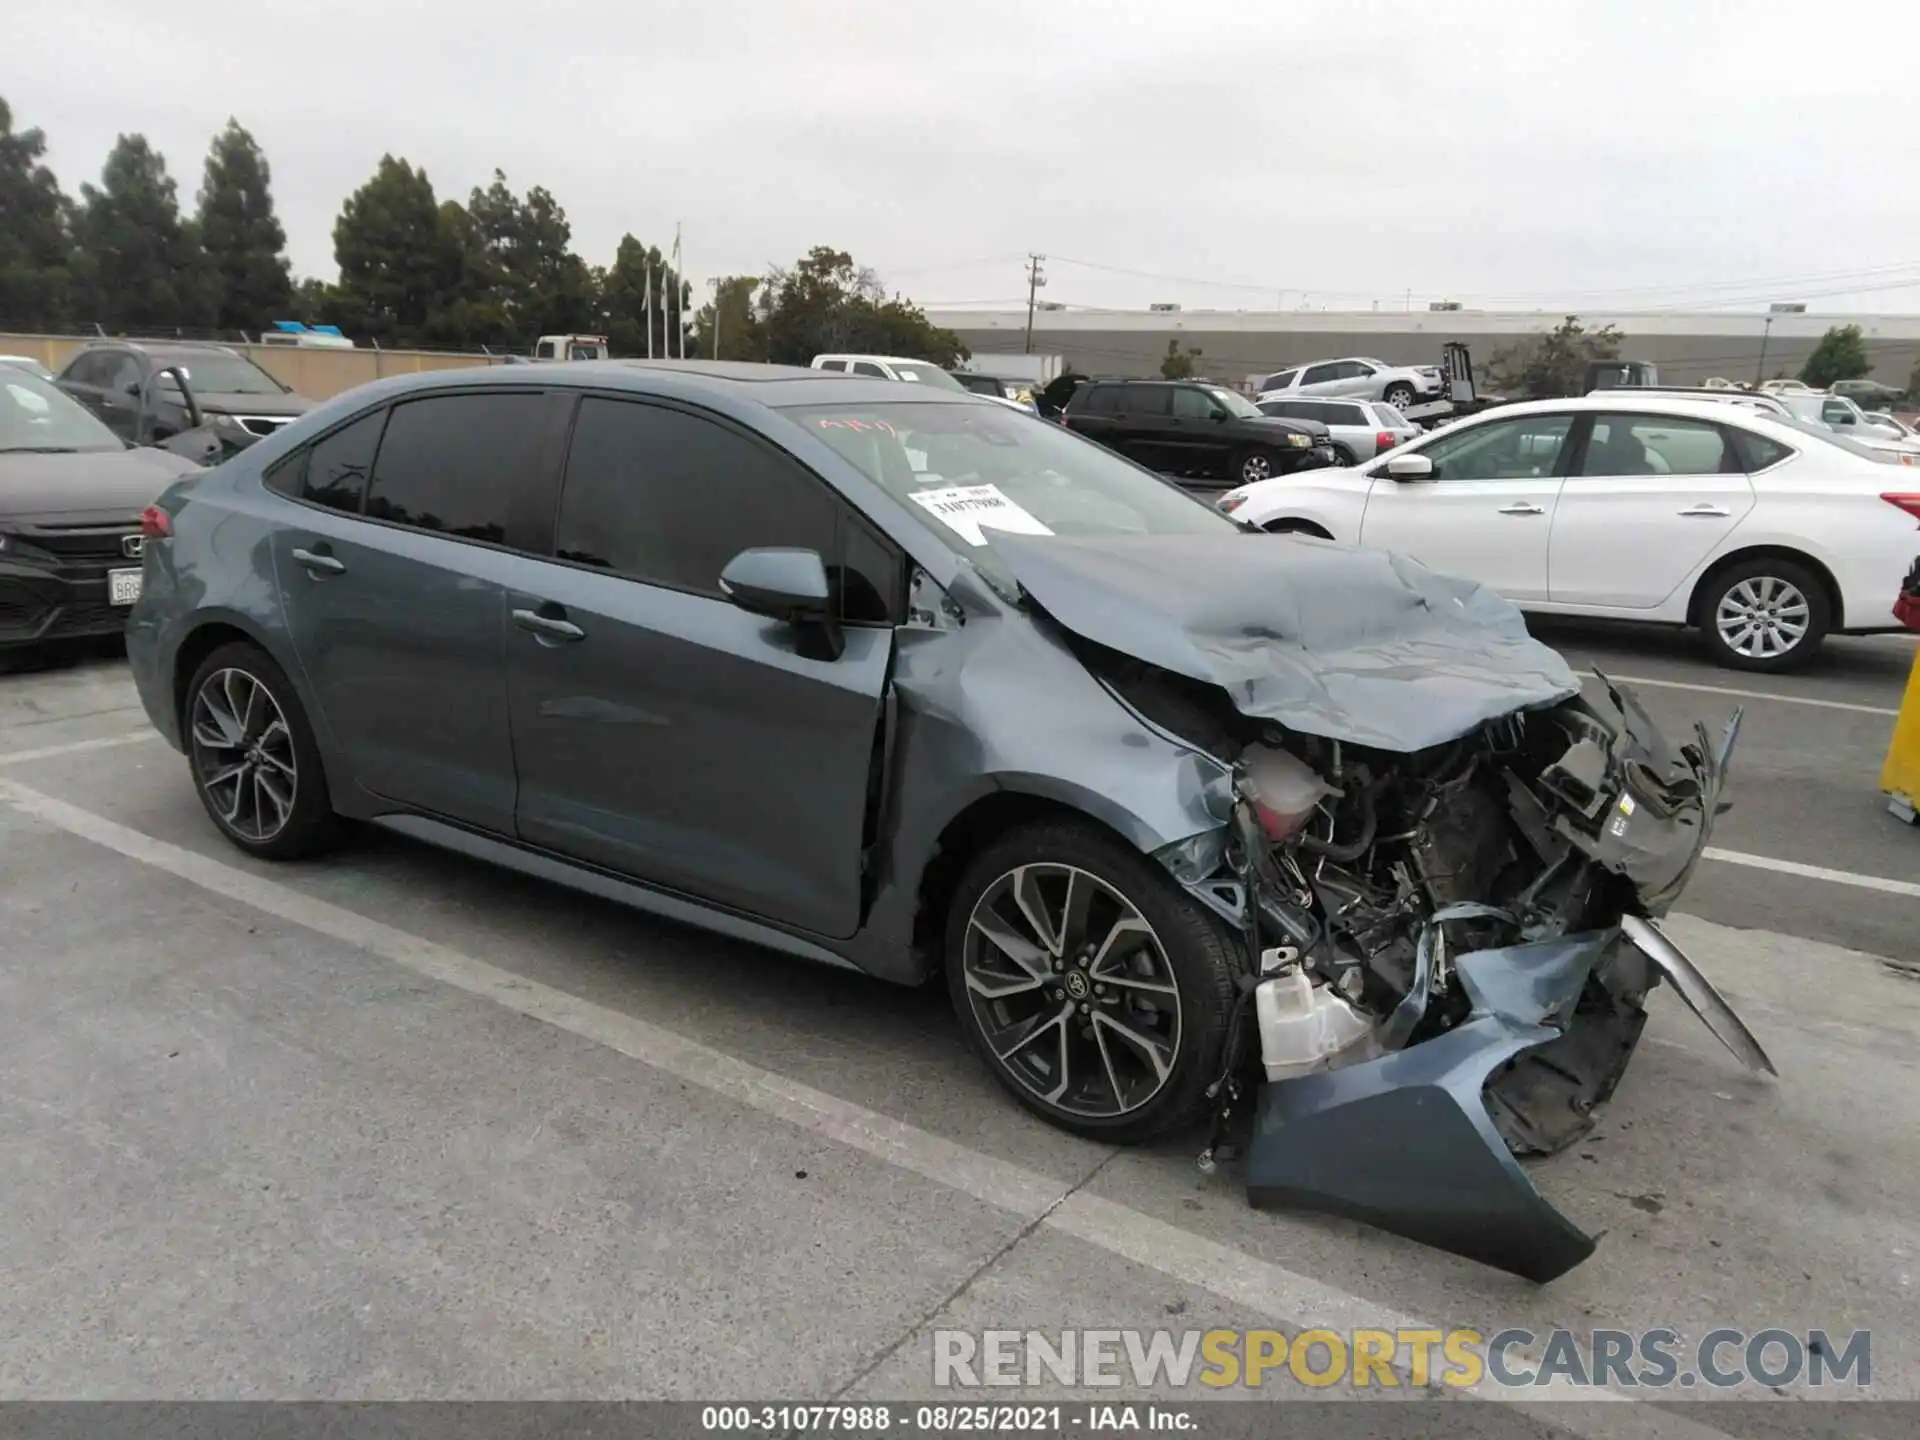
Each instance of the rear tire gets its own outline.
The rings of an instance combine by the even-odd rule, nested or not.
[[[318,853],[336,840],[341,826],[331,806],[326,777],[312,729],[292,685],[271,656],[252,642],[236,641],[218,647],[201,662],[188,683],[182,716],[182,738],[199,798],[221,833],[241,851],[268,860],[290,860]]]
[[[1832,607],[1825,585],[1807,565],[1787,558],[1758,556],[1735,563],[1711,576],[1696,595],[1693,616],[1715,661],[1726,668],[1758,673],[1779,673],[1799,668],[1812,660],[1832,625]]]
[[[1207,1113],[1206,1088],[1219,1076],[1235,999],[1236,954],[1225,928],[1155,863],[1087,822],[1064,819],[1037,823],[1009,833],[976,856],[961,876],[945,925],[946,974],[953,1006],[970,1046],[1021,1106],[1064,1130],[1107,1143],[1133,1144],[1198,1121]]]

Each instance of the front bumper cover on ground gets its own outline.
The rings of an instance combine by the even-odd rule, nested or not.
[[[1541,1078],[1574,1126],[1553,1136],[1556,1149],[1590,1126],[1592,1109],[1608,1100],[1638,1042],[1645,1015],[1639,1003],[1656,976],[1668,979],[1730,1049],[1752,1067],[1774,1073],[1770,1060],[1711,985],[1660,933],[1637,921],[1634,932],[1611,929],[1460,955],[1453,972],[1473,1005],[1468,1019],[1442,1035],[1371,1061],[1262,1086],[1247,1163],[1248,1195],[1254,1206],[1295,1208],[1349,1217],[1544,1285],[1590,1257],[1597,1244],[1538,1194],[1513,1152],[1530,1147],[1530,1126],[1517,1109],[1542,1103]],[[1531,1071],[1526,1063],[1537,1056],[1548,1063]]]

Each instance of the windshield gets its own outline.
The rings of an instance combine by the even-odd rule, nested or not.
[[[902,381],[924,383],[937,388],[960,390],[965,388],[947,372],[931,365],[905,362],[889,362],[890,367]]]
[[[156,356],[159,363],[176,366],[186,373],[190,387],[197,393],[218,394],[277,395],[285,393],[283,387],[261,368],[240,356],[216,354]],[[158,382],[162,388],[179,389],[172,375],[163,375]]]
[[[1263,413],[1260,409],[1243,395],[1223,387],[1208,387],[1207,392],[1212,398],[1225,407],[1230,415],[1241,418],[1260,418]]]
[[[123,450],[125,446],[105,425],[66,394],[26,371],[0,366],[0,453],[66,453]]]
[[[1225,532],[1243,528],[1213,508],[1065,428],[999,407],[909,402],[819,407],[783,411],[792,421],[825,442],[896,498],[941,540],[1005,584],[1013,580],[989,545],[993,528],[1027,534],[1088,537]]]

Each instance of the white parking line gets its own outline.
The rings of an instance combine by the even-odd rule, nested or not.
[[[1911,897],[1920,898],[1920,883],[1899,880],[1816,866],[1708,846],[1701,853],[1705,859]]]
[[[0,780],[0,799],[47,824],[269,915],[363,950],[435,980],[608,1047],[655,1069],[1007,1211],[1029,1224],[1038,1223],[1295,1328],[1444,1329],[1099,1197],[822,1092],[614,1009],[591,1002],[204,855],[153,837],[15,782]],[[1458,1397],[1499,1401],[1592,1440],[1629,1434],[1692,1440],[1726,1440],[1724,1433],[1674,1414],[1628,1403],[1635,1397],[1616,1391],[1549,1386],[1546,1394],[1505,1390],[1489,1382]],[[1593,1407],[1553,1404],[1563,1399],[1622,1402],[1603,1409],[1627,1423],[1626,1430]]]
[[[1898,708],[1893,708],[1721,686],[1608,673],[1606,678],[1625,684],[1675,689],[1743,699],[1760,700],[1890,717],[1898,716]],[[1582,673],[1596,674],[1590,670]]]
[[[149,729],[117,735],[11,752],[0,751],[0,765],[16,764],[49,759],[103,749],[113,748],[160,738],[157,731]]]

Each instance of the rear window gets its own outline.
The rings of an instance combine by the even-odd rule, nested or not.
[[[1374,412],[1385,428],[1412,428],[1411,423],[1404,414],[1392,405],[1377,401],[1373,406]]]
[[[1298,371],[1291,369],[1269,375],[1263,384],[1263,388],[1269,390],[1285,388],[1291,385]]]

